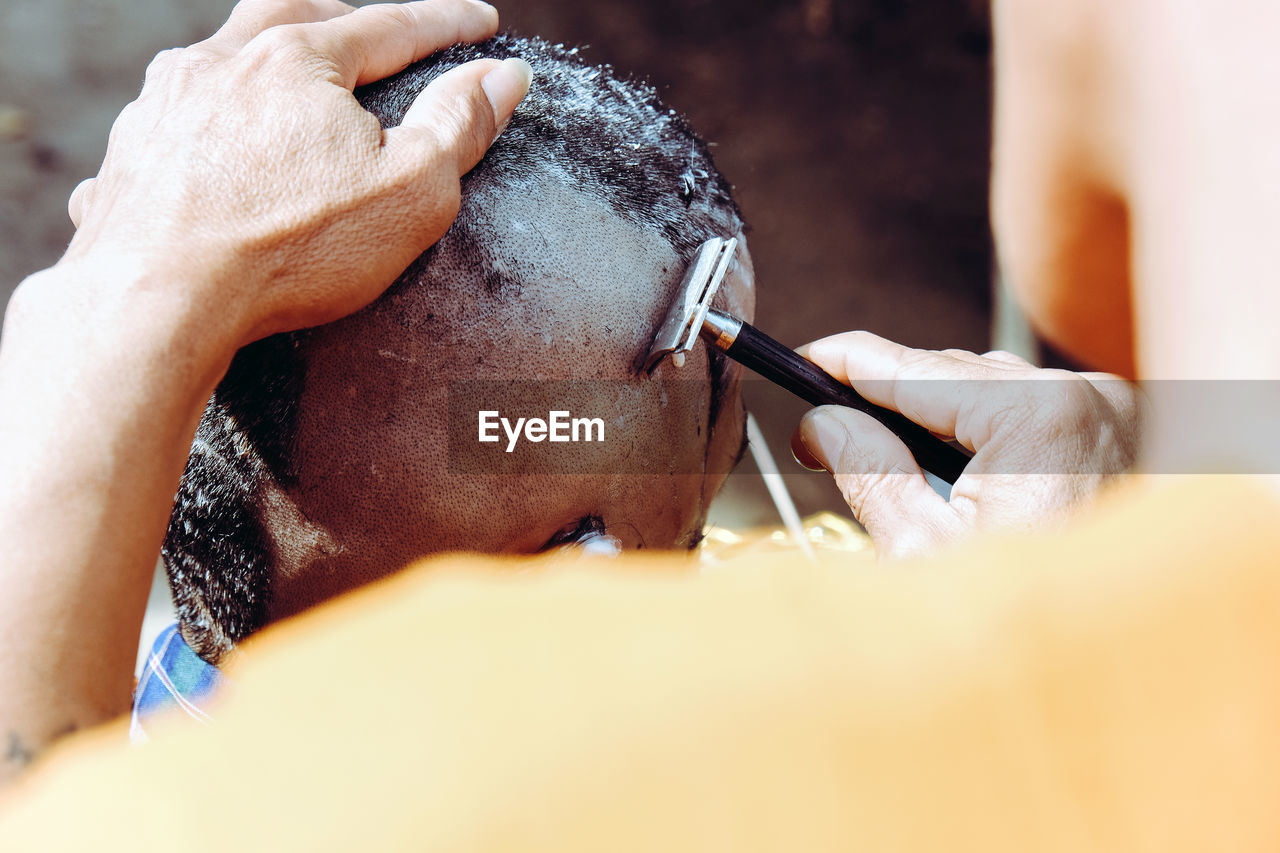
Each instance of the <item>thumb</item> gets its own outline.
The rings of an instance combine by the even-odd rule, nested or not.
[[[959,527],[953,508],[931,487],[907,447],[889,430],[870,416],[852,409],[836,406],[821,406],[806,414],[799,427],[798,436],[806,451],[831,474],[854,515],[867,530],[881,556],[904,556],[932,549],[953,538]]]
[[[437,166],[453,159],[456,177],[464,174],[476,165],[507,124],[515,108],[527,93],[532,79],[532,69],[524,59],[509,58],[499,62],[492,60],[477,60],[450,70],[433,81],[417,97],[406,113],[400,125],[386,132],[387,145],[402,146],[419,144],[424,141],[433,149]]]

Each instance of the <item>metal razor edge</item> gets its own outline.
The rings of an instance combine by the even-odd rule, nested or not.
[[[682,363],[684,354],[691,350],[699,335],[703,321],[714,297],[734,260],[738,243],[738,238],[712,237],[702,244],[694,261],[686,271],[668,312],[654,339],[644,363],[645,371],[651,373],[663,359],[670,355],[679,367]]]

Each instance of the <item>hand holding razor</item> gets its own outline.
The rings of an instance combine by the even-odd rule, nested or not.
[[[961,447],[938,437],[901,414],[873,404],[811,362],[744,321],[710,306],[719,286],[735,262],[738,239],[713,237],[704,243],[686,273],[670,311],[657,332],[644,365],[650,373],[667,356],[679,367],[699,336],[734,360],[815,406],[831,404],[850,407],[866,413],[890,429],[906,444],[921,467],[952,485],[972,457]]]

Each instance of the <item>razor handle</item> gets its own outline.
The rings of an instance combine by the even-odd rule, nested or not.
[[[709,341],[731,358],[813,405],[838,405],[853,408],[870,415],[897,435],[909,449],[920,466],[949,484],[953,484],[970,460],[970,455],[960,447],[938,437],[899,413],[873,404],[810,361],[750,325],[715,311],[715,332],[703,326]],[[742,323],[734,335],[720,325],[720,319]]]

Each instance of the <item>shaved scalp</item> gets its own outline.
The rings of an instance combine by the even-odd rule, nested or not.
[[[503,212],[553,179],[578,193],[602,202],[622,219],[660,237],[684,264],[707,237],[737,234],[744,227],[728,184],[715,168],[705,146],[679,115],[664,106],[649,85],[619,79],[610,69],[586,64],[576,49],[503,35],[484,43],[452,47],[389,78],[356,91],[357,98],[388,128],[397,125],[420,91],[442,73],[472,59],[521,57],[534,67],[533,87],[506,129],[480,164],[463,178],[460,214],[445,237],[411,264],[382,298],[365,310],[393,315],[400,327],[414,333],[434,318],[414,314],[430,301],[397,299],[409,289],[472,286],[486,299],[513,299],[539,274],[538,259],[505,250],[495,233],[510,226]],[[203,414],[175,503],[162,553],[184,637],[202,657],[214,661],[267,621],[277,560],[264,519],[263,505],[298,482],[294,454],[298,438],[299,406],[307,380],[308,330],[268,338],[241,349]],[[710,360],[713,418],[727,380],[724,360]]]
[[[370,85],[358,93],[361,103],[389,127],[398,123],[420,90],[447,70],[474,59],[520,57],[530,62],[535,73],[531,90],[486,158],[463,181],[462,229],[475,227],[476,206],[465,201],[477,185],[515,185],[537,165],[556,164],[577,183],[579,189],[604,199],[618,214],[647,228],[657,229],[682,258],[708,237],[742,225],[728,184],[715,168],[704,145],[679,114],[663,105],[651,85],[618,79],[610,68],[586,64],[577,49],[503,35],[481,44],[455,46],[384,81]]]

